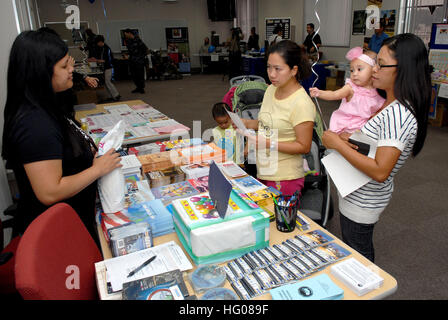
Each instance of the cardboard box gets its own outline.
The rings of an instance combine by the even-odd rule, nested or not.
[[[343,86],[338,85],[338,83],[337,78],[331,77],[327,77],[326,80],[326,90],[330,90],[333,91],[341,88]]]
[[[437,102],[435,117],[434,119],[429,118],[428,121],[430,125],[438,127],[447,126],[448,124],[448,100],[439,98]]]
[[[185,160],[174,150],[170,150],[172,151],[168,151],[152,154],[143,155],[137,157],[142,165],[142,169],[143,173],[147,173],[152,171],[156,171],[169,169],[185,164]]]

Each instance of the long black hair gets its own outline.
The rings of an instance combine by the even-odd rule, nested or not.
[[[288,40],[283,40],[270,46],[269,50],[269,54],[277,53],[284,59],[286,64],[292,69],[296,66],[298,67],[298,71],[296,77],[297,81],[299,82],[302,80],[306,79],[310,76],[312,71],[311,66],[306,55],[305,55],[300,47],[295,42]]]
[[[68,48],[64,41],[56,34],[49,32],[44,29],[36,31],[25,31],[18,35],[13,44],[10,53],[7,77],[7,94],[6,103],[4,111],[4,122],[2,153],[3,159],[8,159],[10,148],[8,141],[16,118],[20,116],[23,111],[21,107],[25,104],[43,109],[52,117],[57,121],[64,117],[64,113],[63,109],[58,107],[57,97],[52,85],[52,80],[55,64],[67,55]]]
[[[397,70],[397,75],[394,86],[394,92],[396,99],[408,109],[416,117],[418,125],[417,138],[413,148],[413,156],[416,156],[421,150],[424,144],[427,132],[428,116],[431,99],[431,71],[429,63],[427,50],[422,40],[414,34],[407,33],[401,34],[387,39],[382,43],[390,50],[398,65]]]

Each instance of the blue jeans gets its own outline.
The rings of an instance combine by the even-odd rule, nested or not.
[[[375,224],[363,224],[357,223],[349,219],[340,212],[340,222],[342,237],[343,242],[350,246],[368,259],[373,262],[375,257],[374,251],[373,240],[373,231]]]

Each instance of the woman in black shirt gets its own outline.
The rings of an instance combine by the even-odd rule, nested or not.
[[[121,166],[118,154],[112,150],[100,158],[96,158],[96,148],[92,140],[80,130],[79,125],[73,118],[72,114],[62,98],[65,92],[73,86],[73,66],[68,55],[68,49],[65,43],[56,35],[43,30],[22,32],[16,39],[11,49],[7,80],[7,98],[4,114],[5,121],[3,135],[2,157],[7,161],[7,167],[12,168],[16,176],[20,195],[18,207],[17,226],[19,232],[23,233],[26,228],[35,218],[49,207],[59,202],[66,202],[74,208],[91,234],[95,238],[95,216],[96,180]]]

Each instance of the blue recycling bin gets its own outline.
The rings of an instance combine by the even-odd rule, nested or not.
[[[330,70],[326,69],[325,67],[329,66],[334,64],[327,64],[317,63],[313,68],[315,72],[316,72],[318,76],[318,80],[316,82],[314,86],[321,90],[325,90],[326,88],[326,78],[330,76],[331,75]],[[308,94],[309,94],[309,90],[313,85],[313,84],[316,79],[316,76],[313,72],[312,75],[308,78],[304,80],[302,80],[301,85],[304,87]]]

